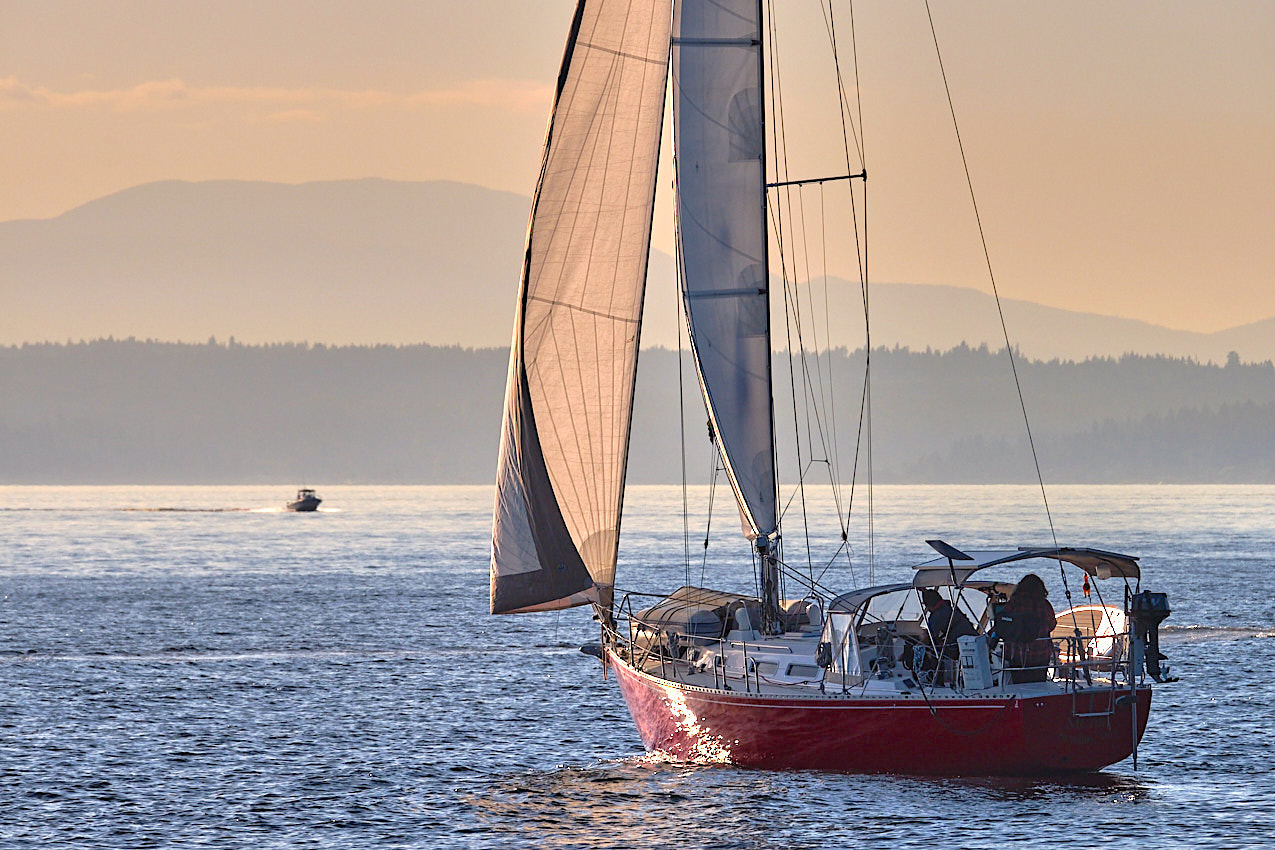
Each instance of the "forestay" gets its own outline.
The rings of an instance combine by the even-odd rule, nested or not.
[[[554,609],[593,601],[609,608],[613,589],[657,164],[667,77],[672,0],[579,0],[566,48],[531,214],[511,354],[498,467],[491,564],[491,611],[498,613]]]
[[[760,13],[758,0],[680,0],[673,33],[674,114],[678,229],[683,296],[700,382],[714,431],[750,537],[767,536],[776,529],[776,477],[774,464],[765,203],[765,152]]]

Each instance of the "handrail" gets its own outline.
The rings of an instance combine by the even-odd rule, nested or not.
[[[783,649],[791,656],[793,648],[767,642],[695,635],[645,622],[634,615],[631,594],[626,593],[614,607],[611,624],[603,624],[604,641],[627,655],[627,660],[638,669],[645,669],[655,662],[659,663],[661,677],[672,680],[682,677],[678,670],[706,673],[708,665],[713,667],[713,687],[730,689],[727,656],[728,652],[739,652],[742,660],[741,676],[748,691],[760,690],[762,679],[775,688],[803,688],[812,680],[784,681],[762,676],[759,656],[781,655]],[[1053,670],[1045,678],[1060,685],[1065,692],[1090,691],[1096,686],[1114,691],[1136,687],[1136,672],[1133,666],[1132,635],[1127,630],[1109,635],[1084,634],[1044,638],[1052,643],[1051,660],[1045,665],[1009,666],[993,657],[993,674],[1001,689],[1010,687],[1013,673],[1031,670]],[[1110,642],[1110,651],[1096,656],[1090,649],[1096,639]],[[957,664],[956,676],[949,678],[953,685],[963,689],[965,673]],[[692,649],[712,656],[712,665],[702,664],[703,655],[689,656]]]

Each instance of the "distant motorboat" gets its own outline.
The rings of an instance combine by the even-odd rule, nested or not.
[[[311,512],[316,511],[322,500],[318,497],[313,489],[299,489],[296,498],[286,504],[286,510],[297,512]]]

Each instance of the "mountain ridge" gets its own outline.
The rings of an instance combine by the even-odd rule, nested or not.
[[[283,340],[347,344],[435,344],[478,348],[508,345],[523,251],[529,199],[517,194],[451,181],[412,182],[364,178],[289,184],[258,181],[160,181],[132,187],[93,200],[52,218],[0,221],[0,294],[9,308],[0,315],[0,344],[108,337],[199,341],[212,337],[260,343]],[[1139,320],[1063,309],[1011,298],[1001,298],[1014,346],[1029,357],[1073,359],[1129,353],[1160,354],[1222,363],[1232,350],[1249,362],[1275,358],[1275,317],[1210,333],[1172,329]],[[873,343],[945,350],[961,343],[999,347],[1004,343],[992,295],[962,287],[900,282],[873,284]],[[642,346],[678,347],[672,257],[652,250]],[[831,343],[853,349],[863,344],[858,284],[830,277],[827,289],[840,330]],[[821,280],[796,287],[804,298],[823,297]]]

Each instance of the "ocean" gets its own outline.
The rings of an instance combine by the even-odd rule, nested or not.
[[[1,847],[400,847],[685,848],[1015,846],[1249,847],[1275,844],[1275,786],[1268,751],[1275,727],[1275,487],[1075,486],[1050,488],[1053,533],[1036,487],[876,487],[871,540],[866,535],[867,490],[856,491],[849,554],[835,555],[841,532],[828,487],[786,494],[786,560],[838,589],[902,579],[937,537],[959,547],[1059,543],[1110,549],[1142,557],[1144,587],[1167,592],[1173,609],[1162,642],[1178,682],[1158,687],[1139,757],[1082,778],[986,779],[747,771],[721,765],[681,765],[645,754],[614,683],[577,647],[598,637],[588,609],[500,618],[487,614],[490,487],[326,487],[322,511],[307,515],[279,511],[295,487],[0,487],[0,843]],[[692,488],[684,526],[681,487],[630,487],[617,585],[624,590],[670,590],[684,583],[750,590],[749,562],[725,486],[714,495],[711,545],[703,548],[708,488]],[[1060,610],[1067,594],[1054,568],[1040,569]],[[1121,590],[1109,581],[1094,586],[1118,601]],[[799,532],[803,508],[817,534]]]

